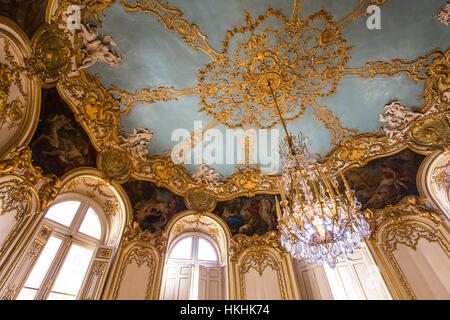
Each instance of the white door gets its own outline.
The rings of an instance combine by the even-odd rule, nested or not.
[[[220,300],[221,298],[220,276],[221,268],[219,267],[210,267],[199,265],[199,274],[198,297],[199,300]]]
[[[190,290],[192,278],[192,264],[187,264],[185,265],[167,265],[166,274],[166,278],[164,284],[162,299],[167,300],[188,300],[190,297]]]

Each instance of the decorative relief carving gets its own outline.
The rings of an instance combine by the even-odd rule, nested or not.
[[[78,68],[85,69],[91,66],[97,62],[107,62],[110,66],[117,67],[121,61],[122,57],[112,47],[117,46],[110,36],[104,36],[103,39],[100,39],[99,34],[97,27],[92,25],[86,24],[80,24],[81,30],[82,44],[81,51],[82,61]]]
[[[194,210],[198,212],[207,212],[213,210],[217,203],[213,195],[200,189],[196,190],[188,191],[184,199],[186,205],[190,210]]]
[[[446,190],[450,188],[450,160],[441,166],[437,167],[433,170],[432,177],[432,182],[436,184],[438,186],[439,190]]]
[[[149,151],[148,146],[152,139],[153,131],[146,128],[134,128],[132,133],[123,132],[122,137],[123,142],[119,145],[126,149],[130,152],[132,156],[145,160],[147,159]]]
[[[27,68],[31,75],[37,75],[46,83],[54,83],[72,71],[72,59],[74,52],[71,42],[67,34],[61,29],[53,25],[46,25],[38,30],[35,36],[34,51],[32,57],[26,60]]]
[[[450,26],[450,3],[447,3],[438,14],[437,14],[433,17],[435,18],[441,22],[443,24],[447,26]]]
[[[103,274],[106,270],[107,262],[101,261],[95,261],[93,265],[91,273],[97,276],[102,276]]]
[[[388,250],[392,252],[396,250],[398,244],[403,244],[415,250],[417,246],[418,242],[421,238],[425,238],[430,242],[436,242],[440,241],[438,236],[432,232],[428,228],[415,224],[403,224],[399,225],[396,225],[391,228],[386,236],[384,244]],[[448,251],[450,252],[450,248]]]
[[[170,32],[174,32],[180,35],[185,43],[192,46],[196,50],[200,50],[206,53],[213,59],[218,53],[206,41],[207,37],[201,33],[197,25],[189,23],[187,20],[183,19],[183,13],[177,8],[168,6],[168,4],[164,4],[161,0],[141,0],[130,5],[127,0],[120,0],[120,3],[127,12],[134,12],[139,11],[152,14],[157,17],[166,29]]]
[[[163,235],[162,231],[158,231],[152,234],[149,230],[142,231],[138,223],[136,222],[131,222],[127,227],[124,232],[122,238],[122,247],[133,241],[137,241],[145,243],[151,246],[161,255],[164,253],[166,246],[167,240]]]
[[[65,184],[61,189],[60,193],[73,192],[77,193],[82,194],[92,199],[97,199],[101,205],[104,212],[106,216],[115,216],[120,209],[120,205],[116,196],[112,191],[110,186],[102,179],[96,179],[85,177],[76,177]]]
[[[382,209],[374,210],[373,211],[369,209],[364,212],[372,229],[371,238],[372,239],[376,238],[377,231],[380,225],[387,222],[390,224],[401,224],[405,221],[402,217],[410,215],[420,217],[431,220],[435,223],[442,223],[442,219],[439,212],[429,206],[427,199],[423,197],[411,196],[403,198],[397,205],[389,205]]]
[[[9,181],[5,183],[0,183],[0,199],[2,205],[0,215],[4,215],[10,213],[15,213],[15,217],[17,221],[21,221],[26,215],[30,213],[31,208],[31,204],[32,192],[28,183],[21,181]]]
[[[285,285],[284,281],[282,277],[279,262],[274,259],[267,251],[262,248],[257,248],[247,253],[241,262],[239,270],[240,278],[240,285],[241,289],[242,299],[246,299],[245,275],[249,270],[251,268],[255,269],[261,277],[265,269],[269,266],[272,270],[276,271],[282,300],[287,300]]]
[[[20,208],[20,211],[24,214],[22,209],[28,208],[25,202],[30,201],[32,192],[36,192],[39,198],[40,204],[38,212],[44,211],[48,208],[55,197],[58,191],[60,180],[55,176],[50,175],[44,176],[40,168],[32,166],[32,161],[31,150],[25,146],[12,151],[8,156],[9,158],[0,162],[0,176],[10,175],[15,176],[21,182],[9,187],[4,184],[2,188],[3,196],[6,201],[4,205],[8,204],[7,207],[12,209],[13,207]],[[21,213],[20,219],[24,217]]]
[[[384,107],[385,115],[380,115],[379,118],[380,121],[386,123],[383,128],[388,138],[391,145],[402,139],[408,129],[408,125],[422,115],[414,108],[408,108],[400,105],[399,101],[394,101]]]
[[[21,120],[23,119],[26,112],[24,102],[27,97],[23,87],[23,81],[20,74],[24,71],[22,66],[17,62],[14,56],[10,51],[10,41],[4,37],[0,37],[0,43],[3,42],[3,50],[5,59],[6,60],[0,63],[0,129],[6,124],[9,129],[18,125]],[[11,97],[10,93],[13,87],[17,89],[15,97]]]
[[[229,251],[230,261],[235,262],[237,261],[241,253],[249,248],[268,247],[273,248],[279,252],[280,254],[284,254],[285,252],[281,245],[279,235],[277,231],[270,231],[262,235],[257,235],[249,236],[242,234],[238,234],[232,237],[231,239]]]
[[[214,169],[209,167],[204,163],[201,164],[197,166],[197,170],[192,176],[192,177],[196,182],[198,184],[207,184],[207,185],[212,187],[218,185],[222,180],[223,182],[223,176],[215,171]]]
[[[123,181],[127,179],[130,173],[130,165],[128,156],[120,149],[110,149],[103,152],[99,153],[97,162],[99,168],[105,175],[109,179],[120,181]]]
[[[1,300],[14,300],[15,297],[17,292],[17,288],[13,285],[10,285],[6,290],[1,298]]]
[[[111,249],[104,248],[100,248],[97,253],[96,258],[107,259],[109,259],[111,257],[113,250]]]

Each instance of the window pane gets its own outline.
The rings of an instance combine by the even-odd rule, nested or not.
[[[62,242],[62,240],[54,237],[50,237],[47,243],[41,253],[31,272],[26,281],[24,286],[38,289],[41,285],[42,281],[46,274]]]
[[[52,292],[51,292],[48,297],[47,300],[76,300],[76,295],[72,295],[60,294]]]
[[[37,292],[37,290],[33,289],[23,288],[20,292],[16,300],[33,300]]]
[[[77,296],[91,259],[94,250],[86,248],[73,244],[72,245],[67,255],[63,265],[57,277],[54,285],[51,292],[63,293]]]
[[[70,225],[80,205],[80,201],[67,201],[58,203],[51,207],[48,211],[45,217],[49,219],[57,222],[62,224],[66,226]]]
[[[191,258],[192,244],[192,237],[186,237],[178,242],[173,249],[170,255],[170,258],[186,259],[190,259]]]
[[[101,224],[98,216],[95,211],[91,208],[89,208],[81,225],[79,229],[79,232],[81,232],[85,234],[93,237],[97,239],[100,239],[101,235]]]
[[[208,241],[202,238],[199,238],[198,249],[198,255],[197,259],[200,260],[217,261],[217,254],[215,249],[213,245]]]

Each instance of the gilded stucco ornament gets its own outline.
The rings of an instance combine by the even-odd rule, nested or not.
[[[433,17],[437,19],[437,20],[448,27],[450,27],[450,3],[448,3],[441,9],[442,10]]]
[[[24,67],[16,60],[16,58],[11,51],[11,45],[10,40],[5,37],[0,37],[1,41],[3,41],[3,45],[2,49],[3,53],[3,61],[0,65],[0,129],[5,125],[7,125],[9,129],[18,125],[24,117],[26,112],[26,108],[24,103],[27,98],[23,84],[22,75],[25,71]],[[11,93],[13,87],[17,88],[15,95]]]
[[[72,70],[72,59],[74,52],[71,42],[67,34],[56,26],[44,24],[37,31],[33,37],[33,45],[34,49],[33,56],[27,60],[27,65],[29,72],[33,75],[38,75],[45,84],[50,85],[54,84]]]
[[[138,242],[142,242],[152,246],[158,253],[162,255],[165,252],[167,240],[163,235],[162,231],[160,231],[153,233],[147,230],[142,231],[142,230],[137,222],[130,222],[127,226],[123,234],[122,239],[122,246],[126,246],[131,242],[137,241]]]
[[[184,197],[184,201],[188,209],[197,211],[198,212],[211,212],[216,206],[217,202],[213,195],[205,190],[199,189],[195,189],[187,192],[186,196]]]
[[[36,213],[44,211],[49,207],[58,193],[60,181],[55,175],[44,175],[41,169],[32,165],[31,149],[25,146],[12,151],[8,156],[8,158],[0,162],[0,177],[10,176],[19,182],[13,185],[6,183],[1,185],[2,199],[7,201],[2,204],[8,207],[2,208],[7,212],[12,211],[7,208],[20,207],[20,212],[19,216],[21,220],[30,208],[30,200],[32,194],[37,194],[39,201],[39,208],[37,208]]]
[[[31,210],[31,204],[32,192],[29,184],[26,182],[18,180],[11,180],[6,182],[0,183],[0,190],[1,210],[0,215],[10,214],[14,213],[15,219],[20,222],[26,215],[30,214]]]
[[[373,240],[380,225],[387,223],[399,225],[399,229],[403,223],[404,225],[404,220],[402,217],[411,215],[428,219],[436,223],[442,223],[441,213],[431,207],[425,197],[413,196],[409,196],[404,198],[398,203],[394,205],[389,205],[382,209],[374,210],[373,211],[369,209],[364,212],[372,229],[371,238]]]
[[[275,231],[270,231],[262,235],[257,235],[250,236],[243,234],[238,234],[232,237],[229,250],[230,260],[235,263],[239,257],[241,253],[250,248],[267,247],[273,248],[281,254],[287,253],[281,245],[279,232]]]
[[[130,164],[129,159],[126,153],[119,149],[108,149],[98,154],[97,159],[97,164],[98,168],[102,171],[107,179],[118,181],[125,181],[130,174]]]

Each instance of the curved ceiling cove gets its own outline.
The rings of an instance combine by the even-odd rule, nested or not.
[[[386,105],[398,100],[402,105],[417,109],[422,108],[428,66],[447,49],[450,38],[450,28],[435,17],[446,3],[438,0],[419,0],[412,5],[410,0],[347,0],[343,1],[281,0],[170,0],[166,3],[149,0],[118,0],[100,16],[101,24],[92,17],[90,23],[97,26],[100,36],[114,44],[115,63],[96,63],[86,69],[88,73],[97,76],[105,89],[120,102],[120,128],[127,133],[151,132],[148,154],[171,156],[194,174],[202,161],[223,176],[232,175],[240,165],[256,165],[265,174],[279,173],[277,144],[284,136],[277,110],[276,101],[289,130],[295,134],[300,130],[310,138],[312,152],[324,157],[346,137],[364,133],[377,132],[383,127],[380,117]]]

